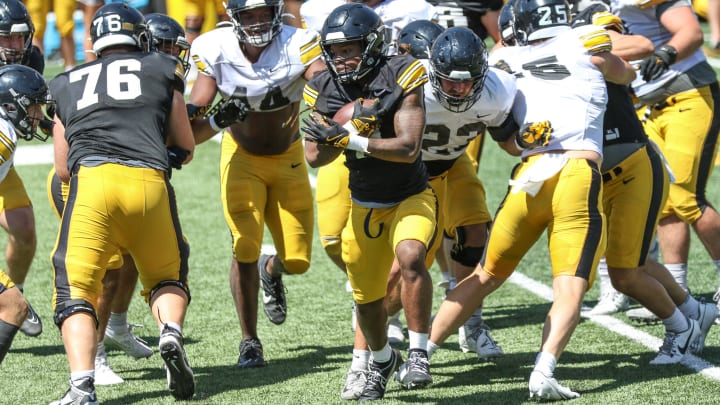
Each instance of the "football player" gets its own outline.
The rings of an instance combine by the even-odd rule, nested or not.
[[[36,137],[48,136],[37,131],[42,127],[49,128],[52,124],[43,119],[44,115],[43,108],[47,102],[47,86],[41,74],[29,67],[18,64],[11,64],[0,67],[0,133],[2,137],[0,155],[0,180],[4,179],[11,171],[18,138],[30,140]],[[28,309],[28,305],[21,292],[7,274],[0,270],[0,364],[7,353],[18,330],[26,319]]]
[[[25,187],[12,164],[0,185],[0,225],[8,234],[8,242],[5,252],[7,275],[12,279],[19,290],[23,293],[25,281],[35,254],[37,241],[33,208]],[[42,74],[44,69],[44,59],[40,50],[32,44],[35,31],[33,23],[25,6],[18,0],[0,1],[0,66],[18,64],[29,66]],[[42,332],[42,323],[40,317],[28,303],[27,318],[19,330],[28,336],[39,336]]]
[[[348,169],[351,200],[349,219],[342,233],[342,258],[346,266],[357,309],[358,324],[372,352],[364,387],[357,400],[383,399],[388,379],[401,364],[401,353],[389,346],[386,331],[387,313],[384,306],[389,272],[394,259],[398,260],[403,281],[402,299],[409,330],[409,357],[405,366],[407,372],[401,382],[406,388],[424,387],[432,382],[426,350],[431,304],[431,279],[424,262],[427,250],[436,234],[436,198],[427,181],[427,173],[421,158],[420,148],[424,126],[423,85],[427,80],[425,70],[420,62],[409,56],[386,57],[386,30],[380,17],[370,8],[361,4],[346,4],[333,10],[323,26],[321,43],[328,70],[317,75],[307,84],[304,94],[306,103],[314,108],[312,118],[305,121],[306,159],[312,167],[327,165],[344,152]],[[352,119],[343,126],[331,119],[341,107],[356,100]],[[360,98],[379,99],[369,107],[363,105]]]
[[[688,0],[671,0],[662,2],[611,2],[612,11],[625,22],[629,31],[650,38],[655,48],[654,54],[632,63],[639,69],[638,77],[632,84],[633,91],[643,106],[637,111],[647,135],[660,147],[676,180],[670,186],[668,199],[663,208],[658,228],[658,237],[665,266],[684,289],[688,289],[687,281],[690,229],[694,230],[720,274],[720,215],[707,198],[706,188],[718,146],[718,134],[720,130],[720,90],[715,72],[702,52],[703,32]],[[642,318],[641,314],[627,313],[638,319]],[[655,317],[648,311],[640,310],[649,316]],[[720,287],[715,298],[720,298]]]
[[[569,7],[564,0],[515,0],[513,25],[517,46],[501,48],[490,55],[491,63],[500,62],[516,73],[518,89],[512,113],[504,125],[488,128],[491,135],[509,154],[522,156],[522,162],[514,168],[510,182],[512,186],[496,214],[483,261],[477,266],[473,274],[461,281],[442,304],[433,322],[429,350],[433,351],[494,291],[509,277],[543,231],[547,230],[553,277],[554,301],[547,316],[540,349],[529,382],[530,397],[555,400],[576,398],[580,395],[559,384],[553,376],[556,363],[568,342],[579,318],[583,295],[593,280],[593,272],[605,247],[604,218],[602,211],[602,182],[599,167],[602,156],[602,119],[607,99],[605,79],[620,84],[629,84],[635,77],[634,68],[609,52],[612,46],[608,35],[598,27],[571,28]]]
[[[603,205],[607,219],[607,247],[604,260],[599,268],[601,300],[588,314],[597,315],[617,312],[621,306],[613,288],[603,284],[613,283],[623,297],[631,297],[648,308],[662,320],[666,330],[665,343],[651,364],[668,364],[680,362],[686,351],[674,343],[684,341],[693,331],[687,318],[697,319],[701,337],[688,349],[695,354],[702,351],[706,334],[717,316],[717,309],[713,303],[700,303],[678,285],[665,267],[647,258],[660,213],[668,194],[668,175],[660,155],[648,139],[635,113],[628,87],[607,82],[608,98],[607,110],[604,116],[603,161],[601,168],[603,179]],[[594,24],[606,28],[613,42],[613,53],[626,59],[641,59],[652,53],[654,47],[646,37],[634,35],[623,35],[624,25],[620,19],[609,12],[609,7],[601,2],[575,3],[577,13],[573,19],[573,26]],[[580,10],[580,5],[588,5]]]
[[[98,10],[92,23],[93,49],[99,59],[59,75],[50,82],[50,91],[57,104],[53,134],[55,146],[55,169],[61,180],[70,184],[56,246],[51,255],[55,281],[54,306],[56,323],[61,330],[70,368],[70,388],[58,403],[97,403],[94,385],[94,360],[97,347],[97,302],[111,254],[120,250],[128,252],[134,259],[143,288],[142,292],[160,329],[159,351],[166,367],[168,388],[175,399],[190,399],[194,395],[195,383],[183,346],[182,326],[190,297],[187,281],[187,245],[183,240],[172,190],[168,184],[169,161],[166,147],[170,146],[183,155],[182,163],[188,163],[192,158],[194,143],[183,97],[173,82],[183,81],[183,68],[175,58],[156,52],[149,52],[150,45],[144,17],[140,12],[124,3],[111,3]]]
[[[500,127],[509,116],[516,90],[514,77],[500,69],[487,67],[487,52],[481,39],[469,29],[457,27],[446,30],[435,40],[427,62],[429,82],[425,87],[426,121],[425,136],[423,142],[423,159],[428,169],[431,185],[439,197],[441,213],[439,223],[445,237],[451,240],[450,264],[452,273],[458,281],[470,275],[482,257],[491,221],[491,216],[487,207],[484,187],[477,175],[477,171],[466,152],[468,145],[477,137],[482,135],[487,127]],[[474,351],[482,361],[503,355],[502,350],[489,335],[489,331],[482,319],[482,311],[479,307],[459,331],[459,341],[464,351]]]
[[[238,364],[241,368],[265,366],[263,351],[257,331],[257,305],[258,283],[262,285],[264,311],[273,324],[283,324],[288,312],[282,274],[302,274],[309,269],[314,225],[313,200],[299,132],[299,106],[304,85],[315,73],[326,68],[320,57],[319,35],[314,32],[282,24],[283,2],[278,0],[251,1],[231,0],[226,3],[232,25],[217,28],[197,38],[191,48],[192,59],[200,72],[191,93],[189,109],[196,143],[203,142],[219,132],[223,132],[220,165],[223,211],[232,235],[233,256],[230,268],[230,284],[242,332]],[[272,255],[260,254],[265,224],[274,239],[277,253]],[[219,92],[223,100],[205,116],[199,112],[212,102]]]

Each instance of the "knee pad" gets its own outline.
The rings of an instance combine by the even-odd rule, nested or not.
[[[302,274],[306,272],[309,268],[309,263],[307,260],[293,259],[286,259],[284,263],[277,255],[275,258],[273,261],[273,272],[279,272],[285,274]]]
[[[96,325],[96,329],[99,325],[99,321],[95,310],[92,304],[85,300],[81,299],[76,299],[74,300],[68,300],[57,305],[55,309],[54,322],[58,328],[62,328],[62,323],[69,317],[74,314],[82,312],[90,314],[94,318]]]
[[[188,302],[188,306],[191,300],[191,296],[188,285],[181,281],[175,280],[166,280],[159,283],[151,289],[148,297],[148,301],[152,302],[153,298],[157,292],[161,289],[165,287],[174,286],[179,288],[183,290],[187,296]]]

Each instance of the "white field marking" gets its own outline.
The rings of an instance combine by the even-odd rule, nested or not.
[[[14,157],[14,164],[18,166],[53,163],[53,144],[42,144],[44,145],[20,146],[16,149]]]
[[[583,317],[600,326],[640,344],[655,352],[662,344],[662,340],[625,323],[614,317],[607,315],[588,316],[583,313]],[[552,288],[543,284],[516,271],[515,271],[508,280],[517,285],[548,301],[553,301],[553,292]],[[716,381],[720,381],[720,368],[694,355],[688,354],[683,359],[681,364],[706,377]],[[582,311],[589,311],[591,308],[583,306]],[[647,364],[647,367],[668,367],[666,366],[656,366]]]

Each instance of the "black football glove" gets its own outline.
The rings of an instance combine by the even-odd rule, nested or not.
[[[249,108],[247,104],[240,98],[230,97],[231,98],[220,100],[208,113],[208,114],[219,128],[226,128],[234,123],[243,121],[247,115]]]
[[[313,142],[319,145],[325,145],[343,149],[347,148],[349,140],[349,132],[338,123],[324,116],[317,118],[315,114],[311,114],[309,118],[303,118],[304,127],[302,129],[305,141]]]
[[[361,136],[368,137],[375,133],[379,128],[383,118],[403,95],[404,89],[400,86],[395,86],[395,89],[390,93],[375,101],[370,107],[364,107],[362,103],[363,99],[361,98],[355,101],[353,113],[350,122]]]
[[[551,125],[549,121],[544,121],[540,122],[534,122],[524,125],[518,132],[516,138],[517,145],[521,149],[531,149],[548,145],[552,131]]]
[[[177,146],[168,146],[167,151],[168,161],[170,166],[175,169],[180,170],[187,157],[190,153],[189,151]]]
[[[647,82],[653,81],[658,78],[669,69],[669,66],[676,62],[677,56],[677,50],[673,47],[669,45],[662,45],[654,51],[654,54],[642,61],[639,66],[639,71],[642,78]]]

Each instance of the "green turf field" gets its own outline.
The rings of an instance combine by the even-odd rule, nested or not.
[[[194,162],[173,176],[183,228],[192,246],[190,279],[193,296],[185,327],[186,349],[197,378],[196,402],[210,404],[337,403],[350,357],[352,334],[350,328],[350,295],[344,291],[344,276],[328,261],[316,238],[311,269],[306,275],[287,277],[289,314],[285,325],[275,327],[260,313],[259,328],[269,366],[258,370],[238,370],[234,365],[238,357],[239,328],[228,285],[228,267],[230,260],[230,239],[220,210],[218,176],[219,143],[211,141],[198,147]],[[527,400],[527,380],[539,343],[542,324],[550,303],[532,292],[544,292],[544,288],[525,289],[509,282],[486,300],[486,319],[507,355],[494,363],[479,364],[473,355],[459,352],[454,335],[433,358],[434,385],[422,391],[404,391],[394,381],[388,385],[388,401],[439,403],[519,403]],[[645,401],[656,403],[714,403],[720,382],[681,365],[661,367],[646,364],[654,357],[654,351],[588,321],[581,322],[556,372],[558,379],[584,395],[579,401],[591,403],[623,403]],[[43,404],[60,397],[67,387],[68,371],[59,333],[51,321],[52,272],[48,256],[56,237],[57,221],[47,202],[45,183],[50,164],[17,167],[35,205],[39,250],[26,284],[26,295],[44,320],[45,332],[37,339],[19,334],[0,371],[4,383],[2,403]],[[162,361],[157,353],[147,360],[134,360],[117,351],[109,351],[109,360],[115,371],[127,381],[121,385],[97,388],[100,401],[112,404],[138,403],[151,404],[175,402],[166,390]],[[480,175],[486,180],[490,207],[494,211],[505,190],[506,180],[514,161],[489,141],[481,164]],[[690,286],[695,293],[709,300],[717,284],[714,268],[697,240],[693,240]],[[519,267],[519,272],[549,286],[550,274],[543,241],[539,242]],[[139,296],[132,304],[129,320],[147,326],[136,333],[156,346],[158,333],[147,308]],[[720,331],[712,329],[702,358],[713,367],[720,363]],[[659,339],[663,330],[656,326],[636,328]],[[717,174],[710,181],[711,200],[718,201]],[[591,305],[597,297],[597,286],[587,296]],[[442,291],[435,289],[436,307]],[[624,315],[616,316],[619,321],[628,322]],[[709,369],[717,379],[718,368]]]
[[[339,394],[351,356],[350,295],[344,289],[345,278],[326,257],[316,236],[310,272],[301,276],[287,277],[288,319],[281,327],[273,325],[259,313],[259,333],[263,342],[268,367],[246,371],[236,368],[240,331],[228,285],[228,269],[231,257],[229,235],[222,217],[218,175],[219,144],[211,140],[197,148],[194,162],[173,176],[184,233],[192,245],[190,282],[193,296],[185,326],[186,349],[197,380],[195,404],[314,404],[341,403]],[[556,371],[557,379],[583,395],[575,403],[626,404],[630,403],[689,404],[717,404],[720,390],[720,327],[713,327],[707,339],[707,347],[699,359],[691,357],[689,365],[649,366],[656,351],[638,342],[659,346],[663,331],[661,326],[635,326],[622,314],[611,318],[615,332],[587,320],[581,321]],[[470,403],[511,404],[527,402],[527,381],[539,345],[543,321],[550,304],[546,296],[551,279],[544,239],[540,240],[520,265],[517,272],[540,284],[526,288],[510,281],[486,300],[485,318],[506,355],[495,363],[478,363],[474,354],[464,354],[457,349],[457,337],[453,335],[433,357],[432,370],[435,381],[427,390],[403,391],[396,382],[389,382],[385,402],[460,404]],[[25,286],[27,297],[43,319],[45,330],[39,338],[29,338],[19,333],[0,370],[0,404],[45,404],[60,397],[67,388],[68,369],[58,329],[51,322],[52,271],[48,257],[55,240],[58,221],[48,205],[45,184],[50,164],[17,167],[35,206],[38,240],[37,255]],[[161,357],[156,353],[147,360],[134,360],[117,351],[108,351],[108,359],[113,368],[126,382],[120,385],[97,388],[98,399],[105,404],[162,404],[175,402],[167,391]],[[508,174],[515,160],[488,141],[479,172],[486,184],[490,209],[495,210],[506,189]],[[695,294],[709,301],[719,282],[714,267],[699,241],[693,237],[690,265],[689,286]],[[158,332],[146,306],[139,295],[130,308],[129,321],[146,325],[136,333],[156,347]],[[717,170],[707,185],[711,202],[720,201]],[[597,298],[597,285],[587,295],[587,305],[593,305]],[[438,305],[443,292],[436,288],[434,307]],[[0,247],[6,244],[6,234],[0,231]],[[440,279],[436,268],[432,269],[433,278]]]

